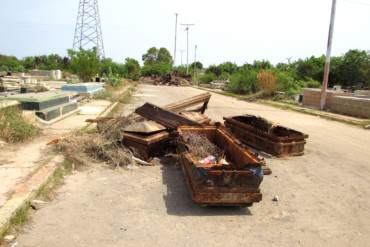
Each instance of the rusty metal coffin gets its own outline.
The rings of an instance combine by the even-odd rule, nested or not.
[[[212,206],[248,206],[256,202],[261,201],[262,197],[259,186],[263,178],[262,166],[264,161],[240,146],[237,140],[221,126],[212,126],[196,127],[182,126],[178,128],[179,138],[177,149],[189,191],[194,202],[201,205]],[[186,140],[182,137],[187,133],[192,133],[204,135],[213,143],[223,150],[224,150],[230,165],[225,166],[215,165],[202,165],[189,151],[186,145]]]
[[[244,115],[242,116],[237,116],[229,118],[224,118],[226,128],[232,132],[239,139],[246,144],[257,149],[278,157],[304,155],[304,148],[307,137],[309,136],[295,130],[278,125],[274,125],[265,119],[251,115]]]
[[[148,135],[133,133],[124,132],[123,134],[122,143],[127,146],[131,148],[135,153],[137,155],[144,160],[149,161],[154,157],[164,154],[167,149],[171,147],[172,140],[174,139],[173,135],[166,131],[164,131],[157,133]]]

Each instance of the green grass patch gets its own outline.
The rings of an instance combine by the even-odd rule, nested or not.
[[[40,129],[32,124],[26,121],[23,116],[21,111],[18,107],[14,106],[15,107],[8,107],[0,110],[0,138],[9,143],[15,143],[22,142],[31,138],[35,136],[39,133]]]

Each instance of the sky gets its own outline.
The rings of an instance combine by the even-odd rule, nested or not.
[[[194,23],[190,30],[190,43],[189,62],[194,62],[194,46],[198,45],[197,60],[207,65],[230,61],[239,64],[265,59],[273,63],[286,62],[288,58],[293,60],[306,57],[325,54],[332,0],[188,0],[184,1],[174,0],[100,0],[99,5],[106,56],[118,62],[123,62],[126,57],[131,57],[141,61],[142,54],[152,46],[165,47],[172,53],[174,52],[175,12],[179,13],[178,42],[177,64],[181,63],[180,50],[186,50],[186,34],[181,23]],[[79,0],[1,0],[0,29],[0,54],[13,55],[22,58],[26,56],[56,53],[66,56],[66,50],[72,47]],[[337,8],[332,55],[340,55],[351,49],[370,50],[370,0],[337,0]],[[186,55],[184,51],[183,62],[186,63]]]

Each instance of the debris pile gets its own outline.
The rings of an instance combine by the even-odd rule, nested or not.
[[[264,176],[271,174],[271,170],[267,168],[265,160],[256,152],[246,146],[252,146],[257,149],[275,154],[303,154],[303,150],[294,149],[299,139],[304,142],[308,136],[296,131],[271,123],[264,119],[248,115],[229,118],[225,118],[225,126],[220,123],[214,123],[204,114],[208,106],[211,94],[205,93],[161,107],[148,103],[136,109],[134,114],[127,117],[111,118],[100,118],[87,121],[97,124],[97,133],[79,134],[61,141],[57,145],[58,149],[64,152],[68,158],[81,163],[87,163],[92,160],[103,161],[115,167],[123,167],[137,163],[148,165],[154,157],[176,153],[182,167],[190,194],[195,203],[208,206],[249,206],[262,200],[262,195],[259,188]],[[275,148],[277,144],[272,141],[277,141],[281,150],[270,149],[269,144]]]
[[[211,156],[215,158],[215,161],[220,159],[223,155],[223,151],[217,146],[213,143],[203,134],[199,134],[188,132],[189,133],[184,133],[182,137],[184,142],[190,153],[191,153],[199,160],[211,157]]]
[[[148,77],[142,77],[141,76],[140,81],[147,84],[159,85],[176,86],[190,86],[192,85],[192,81],[191,76],[189,76],[183,75],[178,72],[175,71],[170,74],[168,74],[164,76],[153,75]]]

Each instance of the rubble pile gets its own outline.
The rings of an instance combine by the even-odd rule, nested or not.
[[[190,86],[192,85],[192,81],[191,76],[189,76],[183,75],[175,71],[170,74],[168,74],[164,76],[153,75],[148,77],[141,77],[140,80],[143,83],[157,85],[177,86]]]
[[[225,125],[221,123],[214,123],[204,114],[212,94],[205,93],[161,107],[148,103],[136,109],[134,114],[127,117],[111,118],[100,118],[88,121],[97,124],[97,132],[90,134],[79,134],[61,141],[57,145],[58,149],[65,153],[67,157],[84,164],[90,160],[103,161],[115,167],[123,167],[134,164],[150,164],[152,158],[175,153],[180,162],[191,197],[195,203],[208,206],[249,206],[262,200],[262,195],[259,188],[264,176],[271,174],[271,170],[266,166],[266,161],[258,155],[258,151],[277,151],[273,149],[264,148],[273,140],[278,140],[282,147],[288,146],[288,151],[284,150],[283,154],[303,155],[302,145],[298,152],[289,152],[290,143],[295,143],[300,137],[304,141],[308,136],[296,131],[271,123],[266,120],[250,115],[226,118]],[[249,146],[257,149],[253,151]]]

